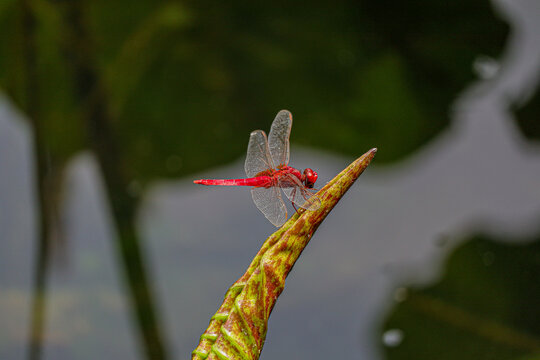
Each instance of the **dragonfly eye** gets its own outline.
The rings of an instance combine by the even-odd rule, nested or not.
[[[305,186],[309,188],[313,188],[314,185],[317,180],[318,176],[318,174],[313,170],[309,168],[304,169]]]

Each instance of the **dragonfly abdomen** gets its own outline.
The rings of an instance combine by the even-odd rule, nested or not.
[[[226,186],[247,186],[264,187],[268,187],[273,185],[273,178],[269,176],[258,176],[258,177],[239,179],[203,179],[194,181],[195,184],[207,185]]]

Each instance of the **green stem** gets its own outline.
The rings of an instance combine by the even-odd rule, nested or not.
[[[96,156],[104,179],[107,195],[110,200],[114,221],[118,232],[115,244],[119,260],[123,266],[130,297],[133,314],[139,329],[147,359],[160,360],[168,358],[157,316],[152,290],[147,277],[145,261],[140,239],[135,229],[135,211],[138,201],[127,193],[131,177],[126,166],[130,162],[122,153],[116,142],[108,97],[102,85],[95,62],[93,44],[85,22],[83,0],[65,2],[65,19],[70,36],[67,42],[67,53],[72,68],[77,98],[83,108],[83,118],[88,136],[89,146]]]
[[[51,220],[54,219],[55,199],[50,192],[51,179],[55,172],[53,167],[48,165],[47,148],[43,141],[42,119],[40,117],[40,102],[39,95],[40,91],[37,62],[38,57],[36,41],[36,20],[32,10],[31,0],[22,0],[20,3],[22,38],[21,37],[22,55],[21,61],[24,69],[24,76],[21,106],[25,110],[33,129],[33,147],[35,166],[36,189],[38,210],[37,214],[38,220],[37,245],[35,255],[31,310],[28,344],[28,359],[35,360],[41,359],[43,339],[43,332],[45,324],[47,286],[46,281],[50,263],[52,235]]]

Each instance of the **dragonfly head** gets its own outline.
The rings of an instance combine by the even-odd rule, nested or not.
[[[318,174],[313,170],[309,168],[306,168],[303,173],[303,179],[302,179],[304,183],[307,188],[313,188],[314,185],[317,180],[318,176]]]

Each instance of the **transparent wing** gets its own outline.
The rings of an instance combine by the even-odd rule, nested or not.
[[[317,210],[321,205],[321,201],[319,197],[313,192],[305,187],[296,176],[290,174],[286,174],[279,179],[280,186],[283,191],[289,200],[295,205],[308,210]]]
[[[281,165],[288,165],[289,161],[289,140],[292,124],[292,116],[290,112],[286,110],[281,110],[276,116],[272,124],[270,132],[268,137],[269,149],[275,166],[278,167]]]
[[[268,188],[256,187],[251,190],[254,203],[257,207],[274,226],[279,227],[287,220],[287,210],[279,191],[278,187],[273,186]]]
[[[274,169],[274,164],[270,155],[266,134],[261,130],[255,130],[250,135],[250,137],[245,164],[245,170],[247,177],[254,177],[261,172],[270,169]]]

